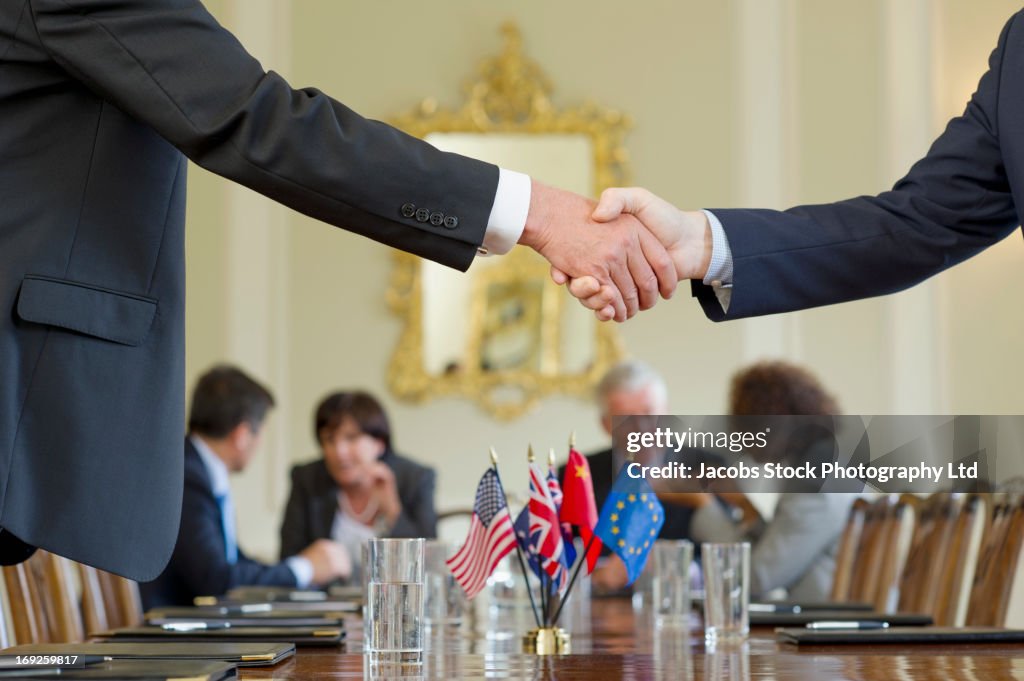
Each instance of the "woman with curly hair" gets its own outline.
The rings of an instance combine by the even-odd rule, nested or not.
[[[808,491],[780,493],[772,519],[766,521],[742,491],[717,494],[721,503],[703,503],[694,514],[692,532],[699,540],[720,542],[751,541],[751,595],[761,598],[776,590],[786,590],[788,598],[798,601],[819,601],[827,599],[830,593],[838,544],[854,495]],[[731,415],[735,417],[808,416],[828,421],[840,411],[837,402],[812,373],[800,367],[780,360],[755,364],[739,371],[732,379],[729,402]],[[832,457],[834,444],[828,424],[802,419],[793,423],[794,429],[783,437],[777,431],[781,425],[777,419],[772,421],[773,433],[771,441],[784,443],[785,453],[760,451],[757,458],[788,463],[828,460]]]

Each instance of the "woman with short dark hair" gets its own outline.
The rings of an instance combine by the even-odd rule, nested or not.
[[[389,419],[378,400],[365,391],[335,392],[322,400],[314,412],[314,434],[321,451],[321,459],[293,467],[292,486],[281,529],[281,557],[290,556],[317,538],[331,538],[347,547],[354,565],[359,565],[361,544],[373,537],[436,537],[436,513],[433,502],[436,472],[392,451]],[[357,580],[359,571],[357,567],[351,579]]]

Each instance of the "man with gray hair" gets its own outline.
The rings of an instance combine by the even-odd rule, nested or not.
[[[606,433],[614,438],[613,419],[617,416],[656,416],[668,413],[668,391],[663,377],[647,363],[637,360],[626,360],[612,367],[600,381],[595,392],[595,399],[600,412],[601,423]],[[616,475],[625,461],[614,452],[625,451],[625,442],[619,445],[587,456],[597,505],[599,510],[609,494]],[[606,550],[593,575],[594,588],[604,591],[618,590],[626,586],[627,576],[623,562]],[[677,454],[670,452],[646,450],[636,455],[636,460],[646,465],[659,465],[672,461],[680,461],[690,465],[703,461],[710,465],[717,465],[721,463],[717,456],[701,450],[684,450]],[[665,521],[658,538],[667,539],[690,539],[690,525],[693,508],[665,503]],[[560,479],[564,478],[564,466],[559,472]]]

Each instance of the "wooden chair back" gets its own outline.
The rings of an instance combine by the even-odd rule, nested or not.
[[[930,614],[936,619],[940,592],[950,585],[953,560],[950,551],[962,497],[946,492],[939,492],[919,501],[904,500],[916,508],[917,516],[909,548],[900,579],[897,611]]]
[[[946,555],[943,561],[944,568],[939,589],[932,612],[935,624],[939,626],[963,626],[965,619],[967,606],[987,518],[990,494],[970,494],[964,496],[959,504]]]
[[[1020,556],[1024,538],[1024,498],[1005,494],[993,495],[991,507],[977,560],[965,622],[969,626],[1005,626],[1009,612],[1009,603],[1015,582],[1019,585],[1018,570],[1021,565]]]
[[[108,605],[105,600],[100,577],[100,571],[94,567],[81,564],[76,564],[81,585],[81,612],[85,635],[91,637],[111,628],[108,616]]]
[[[77,590],[77,581],[73,562],[60,556],[39,549],[27,563],[36,571],[36,577],[39,581],[43,610],[46,614],[49,630],[50,642],[57,643],[79,642],[83,640],[85,633]]]
[[[830,600],[841,602],[847,602],[851,600],[850,596],[855,563],[859,544],[864,531],[865,517],[870,504],[865,498],[857,498],[851,506],[845,527],[840,539],[836,560],[836,566]]]
[[[141,624],[143,620],[143,612],[140,593],[138,585],[135,581],[104,571],[97,570],[105,604],[108,623],[111,628],[134,626]]]
[[[906,501],[895,495],[885,495],[871,502],[865,513],[864,525],[859,542],[852,572],[849,601],[871,603],[880,611],[888,610],[892,593],[898,585],[898,575],[902,565],[901,538],[909,508]]]
[[[3,566],[2,571],[11,617],[11,627],[14,641],[19,644],[45,643],[50,641],[48,623],[44,616],[42,604],[37,581],[34,576],[32,569],[26,561],[15,565]]]

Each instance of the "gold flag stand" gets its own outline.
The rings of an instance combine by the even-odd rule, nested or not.
[[[532,629],[524,635],[522,641],[524,654],[535,654],[539,656],[571,654],[571,635],[560,627],[543,627]]]

